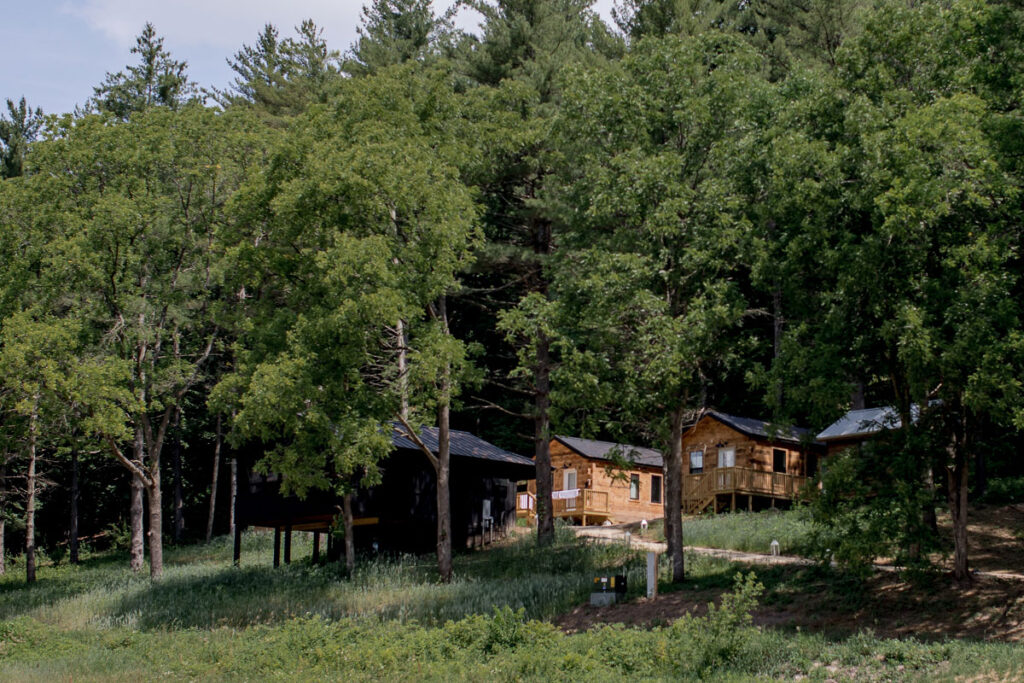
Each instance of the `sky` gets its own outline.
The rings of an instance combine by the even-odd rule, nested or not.
[[[229,84],[233,75],[226,62],[244,44],[252,44],[266,23],[274,24],[283,38],[294,34],[293,27],[310,17],[323,29],[329,47],[345,52],[354,41],[363,0],[35,0],[30,2],[6,0],[0,24],[0,43],[4,48],[4,57],[0,62],[0,100],[25,98],[31,107],[42,107],[45,113],[66,113],[87,100],[108,72],[117,72],[136,59],[129,52],[146,21],[152,22],[174,59],[187,60],[190,79],[202,86],[223,88]],[[479,17],[463,9],[456,22],[463,30],[475,31]],[[613,0],[596,0],[593,7],[608,21]],[[453,4],[453,0],[434,0],[435,10],[442,11]]]

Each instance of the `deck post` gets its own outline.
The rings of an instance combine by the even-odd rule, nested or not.
[[[315,564],[319,563],[320,557],[320,533],[318,530],[313,532],[313,544],[312,559]]]
[[[752,502],[753,494],[748,494],[748,512],[752,512]]]
[[[281,536],[281,530],[279,526],[275,526],[274,531],[274,541],[273,566],[276,568],[280,566]]]
[[[735,490],[734,490],[731,495],[731,512],[735,512],[736,510],[736,495]]]
[[[292,525],[288,523],[285,528],[284,547],[284,564],[290,564],[291,558]]]
[[[234,529],[233,550],[233,565],[237,567],[240,566],[241,544],[241,536],[242,528],[240,524],[236,524]]]

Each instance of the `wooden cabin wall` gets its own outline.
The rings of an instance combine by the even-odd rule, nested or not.
[[[682,441],[684,475],[689,474],[689,455],[691,451],[700,450],[704,452],[704,473],[717,468],[718,454],[719,448],[736,448],[735,467],[744,467],[756,470],[769,472],[773,471],[774,451],[778,449],[786,451],[786,473],[805,476],[807,471],[807,460],[803,445],[786,442],[774,442],[767,439],[758,439],[740,432],[712,417],[705,417],[694,427],[684,434]]]
[[[652,477],[661,477],[662,501],[664,494],[664,478],[660,467],[639,466],[628,470],[613,468],[609,472],[609,461],[587,458],[554,439],[550,444],[553,472],[553,490],[558,491],[564,488],[564,472],[569,469],[575,469],[577,473],[577,486],[582,489],[607,492],[609,497],[610,519],[613,523],[634,522],[642,519],[653,520],[664,516],[663,502],[651,503]],[[638,500],[631,500],[629,496],[630,489],[629,478],[633,473],[639,475],[640,488]],[[622,477],[614,476],[621,473]]]

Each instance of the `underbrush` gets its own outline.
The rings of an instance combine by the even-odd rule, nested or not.
[[[983,673],[1009,681],[1024,673],[1020,655],[1011,646],[886,640],[867,632],[836,642],[815,635],[787,634],[751,626],[750,613],[762,588],[752,574],[736,577],[733,591],[703,617],[685,617],[668,626],[648,630],[605,625],[580,634],[566,635],[546,622],[528,619],[525,610],[505,606],[434,626],[391,620],[334,619],[318,615],[301,615],[273,624],[260,624],[242,628],[135,630],[124,626],[61,633],[28,616],[0,623],[0,675],[6,680],[135,680],[159,677],[175,679],[322,680],[516,680],[732,680],[809,678],[813,680],[951,680],[968,673]]]
[[[719,559],[688,555],[688,589],[733,588],[703,617],[688,617],[650,629],[605,626],[568,636],[544,620],[585,602],[594,575],[612,572],[628,574],[631,597],[643,590],[643,559],[620,546],[580,543],[562,530],[554,547],[539,550],[530,536],[493,549],[456,556],[456,579],[449,585],[438,584],[432,557],[363,558],[352,577],[344,577],[338,567],[310,563],[310,544],[297,533],[291,566],[271,568],[271,536],[260,534],[245,535],[241,568],[230,567],[230,545],[225,538],[212,544],[168,549],[164,581],[156,583],[129,573],[124,554],[96,555],[79,566],[41,567],[39,584],[26,587],[18,575],[0,578],[0,680],[146,680],[154,678],[224,680],[395,680],[622,680],[747,680],[760,677],[782,678],[893,680],[953,677],[967,673],[994,672],[1011,679],[1024,673],[1019,650],[1010,645],[881,640],[868,632],[832,641],[822,636],[763,629],[751,625],[750,613],[764,589],[754,575],[736,576],[734,565]],[[763,569],[762,581],[779,593],[782,568]]]
[[[361,557],[353,576],[347,577],[337,563],[315,564],[310,561],[311,544],[307,535],[295,533],[292,564],[273,569],[270,534],[245,534],[240,568],[230,566],[231,547],[226,538],[205,546],[188,546],[167,551],[164,578],[156,583],[127,571],[123,554],[98,555],[77,566],[40,567],[38,583],[28,588],[16,573],[0,578],[0,620],[26,614],[53,625],[110,627],[125,626],[141,629],[235,626],[272,623],[298,616],[411,621],[432,625],[492,610],[495,605],[523,609],[528,618],[549,618],[584,600],[596,574],[625,573],[635,596],[640,594],[645,570],[641,556],[617,546],[577,544],[561,529],[556,546],[540,550],[528,537],[491,550],[458,555],[455,559],[455,578],[450,584],[439,584],[433,557],[403,556]]]

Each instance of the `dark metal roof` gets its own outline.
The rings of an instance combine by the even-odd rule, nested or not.
[[[504,450],[468,432],[457,430],[450,430],[450,452],[453,456],[468,457],[517,465],[534,466],[533,460]],[[392,440],[396,448],[415,450],[419,451],[419,447],[405,435],[404,427],[395,423]],[[420,427],[419,432],[419,437],[432,452],[436,453],[438,448],[438,430],[434,427]]]
[[[774,440],[802,443],[809,440],[810,430],[793,426],[783,427],[758,419],[734,416],[716,411],[708,411],[705,415],[714,418],[738,431],[751,436]]]
[[[623,444],[564,436],[555,436],[554,438],[585,457],[604,460],[611,460],[613,452],[617,452],[627,459],[641,465],[663,467],[663,457],[659,451],[652,449]]]
[[[851,410],[819,434],[816,438],[823,441],[869,436],[890,429],[900,429],[902,425],[898,412],[891,406],[869,408],[870,409]],[[912,419],[916,421],[919,412],[918,406],[914,405],[911,408]]]

